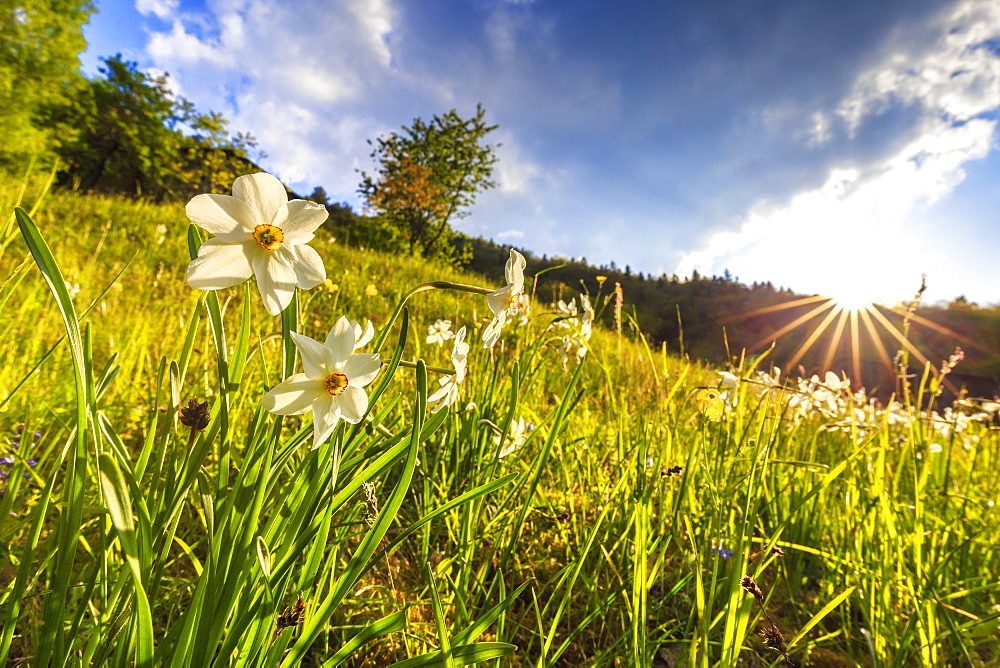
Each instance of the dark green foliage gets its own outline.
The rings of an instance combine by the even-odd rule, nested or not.
[[[182,118],[178,104],[171,100],[166,77],[150,77],[137,70],[137,64],[122,60],[119,56],[104,59],[105,66],[99,70],[104,77],[93,80],[73,107],[63,110],[65,115],[59,119],[80,129],[76,139],[60,146],[59,152],[67,167],[67,174],[77,186],[85,190],[158,195],[171,187],[179,149],[175,129]]]
[[[182,199],[198,192],[226,192],[237,175],[259,171],[248,158],[248,150],[256,145],[253,137],[245,134],[228,137],[226,131],[227,121],[216,112],[200,115],[190,102],[171,94],[166,76],[150,76],[139,71],[136,63],[123,60],[120,55],[104,59],[101,78],[94,79],[81,89],[74,104],[52,110],[51,124],[76,128],[76,134],[59,145],[58,154],[66,166],[62,181],[85,190],[148,196],[158,200],[170,197]],[[186,126],[195,131],[193,136],[185,136],[181,130]]]

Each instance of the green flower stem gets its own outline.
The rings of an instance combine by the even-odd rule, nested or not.
[[[425,365],[425,368],[430,371],[444,375],[453,375],[457,372],[453,369],[451,369],[429,366]],[[398,366],[417,369],[418,363],[400,360]],[[381,365],[387,365],[391,363],[390,360],[383,360]]]
[[[412,289],[400,300],[388,321],[379,334],[374,346],[376,353],[380,350],[392,326],[398,317],[408,299],[412,296],[422,292],[437,289],[458,291],[484,295],[492,294],[494,290],[480,287],[446,281],[434,281],[421,284]]]

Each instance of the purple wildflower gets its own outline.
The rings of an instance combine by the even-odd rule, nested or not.
[[[722,540],[717,545],[714,540],[710,550],[712,552],[723,559],[728,559],[732,557],[734,553],[731,549],[724,547]]]

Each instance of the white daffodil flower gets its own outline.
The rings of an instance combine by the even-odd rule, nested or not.
[[[578,331],[561,337],[557,350],[560,355],[564,369],[566,368],[571,357],[578,362],[582,360],[587,355],[588,349],[587,341]]]
[[[266,173],[239,176],[234,183],[231,196],[216,194],[200,194],[191,199],[186,207],[186,213],[192,222],[215,236],[201,245],[197,258],[188,265],[187,284],[197,289],[214,290],[239,284],[254,275],[267,312],[272,315],[279,315],[292,300],[295,288],[308,289],[324,282],[326,274],[322,259],[308,244],[313,238],[315,230],[329,217],[326,208],[320,204],[298,199],[289,201],[284,187],[276,177]]]
[[[568,304],[561,299],[556,303],[555,310],[560,317],[554,324],[556,327],[565,328],[572,328],[576,322],[577,310],[576,302],[574,297]]]
[[[314,425],[314,449],[320,446],[330,435],[341,418],[352,425],[360,421],[368,409],[368,397],[363,388],[375,378],[381,367],[380,356],[374,353],[354,353],[357,342],[355,324],[342,317],[335,323],[324,344],[294,332],[290,333],[302,359],[304,372],[292,375],[267,393],[260,403],[269,412],[282,415],[296,415],[312,411]]]
[[[583,313],[581,327],[581,334],[586,340],[590,339],[592,332],[592,326],[595,315],[594,310],[587,295],[581,293],[580,300]]]
[[[739,378],[730,372],[721,371],[716,373],[720,378],[719,383],[722,388],[735,388],[739,383]]]
[[[427,403],[433,405],[431,412],[436,413],[446,406],[455,404],[459,397],[459,389],[467,377],[467,363],[466,359],[470,348],[469,344],[465,342],[466,329],[463,325],[455,334],[451,360],[455,370],[455,374],[445,376],[439,380],[440,388],[427,398]]]
[[[442,320],[438,319],[433,325],[428,326],[428,335],[426,338],[426,343],[436,343],[442,347],[447,340],[454,338],[455,333],[450,331],[452,323],[450,320]]]
[[[522,297],[524,290],[524,278],[523,273],[526,266],[526,262],[523,256],[515,250],[511,248],[509,258],[505,266],[505,278],[508,284],[487,296],[487,302],[495,317],[484,330],[483,334],[484,348],[491,348],[496,344],[508,316],[516,316],[522,304]]]
[[[498,459],[504,458],[512,453],[518,448],[524,444],[527,438],[527,425],[523,417],[512,421],[508,429],[508,432],[498,455]],[[493,438],[495,445],[500,446],[501,440],[501,434],[496,434]]]

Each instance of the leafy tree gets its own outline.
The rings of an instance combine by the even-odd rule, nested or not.
[[[435,115],[429,123],[417,117],[410,126],[376,140],[371,156],[379,165],[374,175],[363,173],[359,191],[382,222],[399,231],[411,254],[442,255],[454,259],[456,246],[451,243],[454,232],[450,225],[451,220],[466,216],[478,193],[495,186],[491,176],[496,159],[494,146],[484,143],[485,137],[498,126],[485,124],[485,109],[479,104],[473,117],[465,120],[454,109],[441,116]]]
[[[38,120],[49,108],[66,104],[85,81],[79,70],[79,55],[87,47],[81,28],[95,8],[89,0],[0,0],[0,166],[20,171],[29,159],[37,157],[44,163],[54,160],[53,148],[57,139],[73,128],[54,128]]]
[[[227,121],[218,113],[199,114],[190,102],[171,93],[166,75],[152,76],[140,72],[136,63],[124,60],[118,56],[103,59],[102,77],[92,80],[72,104],[53,111],[50,120],[53,125],[77,128],[77,133],[59,145],[59,154],[67,166],[63,180],[83,189],[144,195],[159,199],[170,196],[184,198],[196,192],[218,192],[228,189],[235,177],[258,169],[248,158],[248,150],[256,145],[254,138],[246,134],[227,137]],[[192,130],[193,134],[185,136],[183,128]]]
[[[75,142],[66,142],[60,151],[76,184],[81,188],[159,196],[171,186],[172,169],[176,167],[179,149],[179,135],[173,130],[182,119],[177,103],[171,99],[166,76],[151,77],[139,71],[136,63],[123,60],[120,55],[103,59],[105,64],[100,70],[104,78],[94,79],[78,105],[67,111],[67,120],[78,114],[76,122],[80,132]]]

